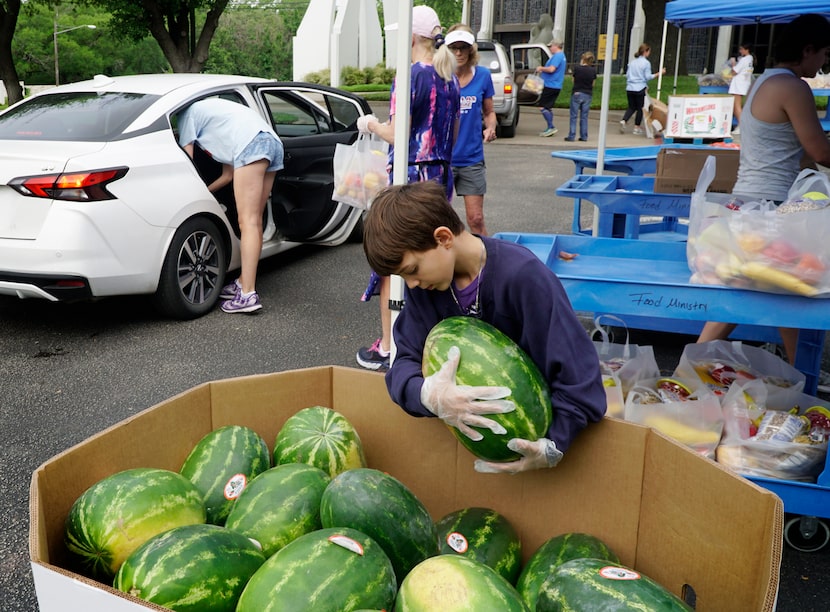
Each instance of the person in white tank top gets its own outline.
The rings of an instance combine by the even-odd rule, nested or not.
[[[813,94],[803,77],[812,78],[827,61],[830,48],[830,22],[820,14],[805,14],[784,25],[777,39],[774,54],[776,64],[759,78],[750,90],[741,119],[741,144],[738,177],[732,192],[756,199],[763,198],[780,202],[786,199],[790,187],[802,168],[820,165],[830,167],[830,142],[819,121]],[[727,338],[736,326],[732,323],[706,322],[697,342]],[[794,364],[798,330],[781,328],[780,332],[788,360]]]

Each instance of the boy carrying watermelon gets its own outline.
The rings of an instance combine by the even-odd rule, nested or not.
[[[473,316],[497,328],[526,352],[548,383],[553,421],[545,436],[535,440],[514,438],[506,445],[520,457],[512,462],[475,461],[476,471],[514,473],[557,465],[578,433],[590,422],[600,422],[607,408],[596,350],[574,312],[559,279],[529,250],[517,244],[469,233],[445,197],[444,189],[433,181],[386,187],[375,199],[365,218],[364,249],[370,267],[381,275],[399,274],[406,283],[405,305],[395,323],[396,357],[385,378],[390,397],[410,415],[421,417],[437,416],[473,441],[483,437],[476,427],[504,435],[504,427],[488,416],[512,412],[517,406],[507,398],[513,391],[506,387],[480,387],[455,384],[460,355],[457,347],[450,348],[442,368],[425,378],[421,371],[426,338],[435,325],[448,317]],[[481,357],[483,368],[499,368],[496,354],[490,363],[488,357]]]

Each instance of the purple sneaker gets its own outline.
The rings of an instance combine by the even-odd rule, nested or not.
[[[219,299],[224,300],[231,300],[236,297],[239,292],[241,292],[241,286],[238,279],[237,279],[232,282],[224,286],[221,291]]]
[[[222,311],[229,313],[251,313],[263,308],[257,292],[253,292],[245,297],[240,290],[233,299],[222,302],[221,307]]]

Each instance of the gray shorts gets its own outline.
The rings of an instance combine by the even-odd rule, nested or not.
[[[483,161],[466,167],[453,166],[452,169],[456,194],[460,196],[469,195],[484,195],[486,191],[485,163]]]
[[[269,160],[269,165],[266,171],[268,172],[281,170],[283,167],[283,160],[284,154],[281,142],[275,138],[270,133],[264,132],[259,132],[234,160],[234,167],[238,168],[255,162],[264,159]]]

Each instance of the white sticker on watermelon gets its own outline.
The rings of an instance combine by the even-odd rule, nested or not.
[[[247,485],[247,478],[245,474],[239,473],[231,477],[226,484],[224,488],[224,497],[228,500],[233,500],[239,497],[241,493]]]
[[[617,580],[639,580],[641,577],[639,573],[622,567],[612,566],[607,566],[599,569],[599,575],[606,579]]]
[[[446,542],[451,549],[460,554],[465,553],[468,549],[468,542],[464,535],[457,532],[450,532],[446,538]]]
[[[349,537],[341,535],[332,535],[327,539],[331,542],[335,544],[362,556],[364,553],[363,547],[360,543]]]

